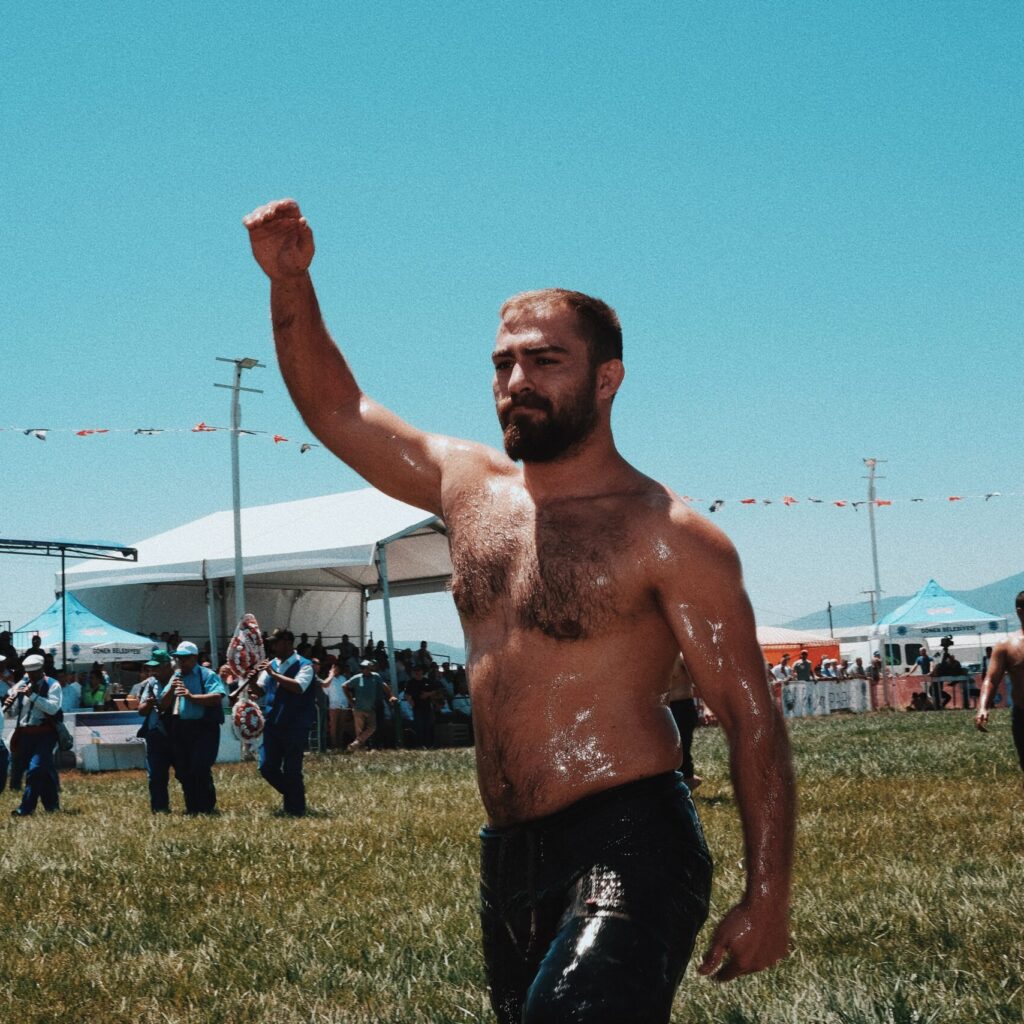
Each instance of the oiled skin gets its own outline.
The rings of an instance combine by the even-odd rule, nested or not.
[[[666,705],[667,682],[679,648],[658,600],[651,564],[656,561],[653,543],[675,499],[656,483],[639,477],[635,492],[549,502],[538,509],[514,470],[497,478],[487,477],[455,487],[450,509],[446,490],[444,514],[448,524],[454,569],[452,588],[468,637],[480,792],[491,823],[502,825],[550,814],[595,791],[675,769],[679,762],[679,737]]]
[[[271,280],[271,314],[279,363],[291,395],[309,427],[325,446],[383,492],[443,517],[448,525],[454,571],[452,587],[467,638],[481,797],[492,825],[528,821],[564,807],[591,793],[676,768],[680,742],[665,703],[672,663],[678,654],[729,738],[731,776],[744,829],[747,885],[744,897],[719,923],[700,971],[723,981],[770,966],[787,954],[795,795],[788,746],[782,719],[770,697],[737,555],[725,536],[664,487],[635,470],[616,450],[610,429],[611,405],[625,372],[618,358],[592,365],[574,313],[562,306],[539,308],[502,320],[495,343],[493,391],[502,426],[549,415],[525,400],[539,395],[563,410],[584,387],[598,417],[586,438],[552,462],[517,462],[486,446],[419,431],[362,392],[324,325],[308,270],[314,251],[312,234],[295,201],[281,200],[259,208],[245,219],[255,259]]]
[[[1009,675],[1011,682],[1011,695],[1014,707],[1024,707],[1024,603],[1017,603],[1016,610],[1022,629],[1022,633],[996,645],[993,651],[982,687],[975,719],[975,723],[980,730],[987,731],[987,727],[991,696],[1005,675]]]

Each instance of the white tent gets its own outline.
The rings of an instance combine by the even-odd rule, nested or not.
[[[360,490],[241,510],[246,605],[265,627],[285,626],[330,637],[362,637],[368,599],[443,591],[450,580],[451,566],[444,523],[437,517],[368,488]],[[209,637],[221,647],[236,625],[227,618],[233,606],[234,547],[232,514],[229,508],[136,543],[138,562],[87,561],[66,570],[67,589],[77,593],[88,590],[88,605],[99,614],[140,633],[175,631],[191,638]]]
[[[838,645],[838,640],[810,630],[801,631],[779,626],[757,626],[756,632],[759,645],[763,647],[782,647],[786,648],[815,647]]]

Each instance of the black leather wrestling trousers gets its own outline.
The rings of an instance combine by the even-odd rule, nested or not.
[[[669,1021],[672,1001],[707,913],[713,866],[689,792],[676,772],[602,791],[550,816],[522,825],[481,830],[481,913],[484,951],[492,1005],[500,1024],[664,1024]]]

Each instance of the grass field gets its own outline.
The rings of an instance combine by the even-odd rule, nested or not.
[[[298,821],[273,817],[278,801],[250,764],[215,768],[222,815],[216,819],[150,818],[143,774],[65,775],[62,814],[19,821],[6,817],[15,800],[6,792],[0,804],[0,1022],[165,1022],[406,1024],[491,1021],[483,980],[476,916],[476,832],[481,819],[470,750],[314,757],[306,762],[312,816]],[[975,733],[968,712],[891,714],[793,721],[792,736],[800,788],[800,816],[794,910],[795,954],[774,971],[719,987],[688,971],[672,1020],[681,1022],[887,1024],[1024,1021],[1024,838],[1021,777],[1012,752],[1008,712],[995,712],[989,736]],[[701,730],[695,744],[699,769],[706,779],[696,801],[717,863],[712,918],[701,939],[742,890],[740,832],[719,731]]]

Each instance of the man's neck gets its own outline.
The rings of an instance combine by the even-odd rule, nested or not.
[[[635,481],[638,472],[625,461],[617,451],[610,431],[598,429],[569,454],[549,462],[524,462],[522,467],[524,487],[538,505],[548,500],[595,497],[614,492]]]

